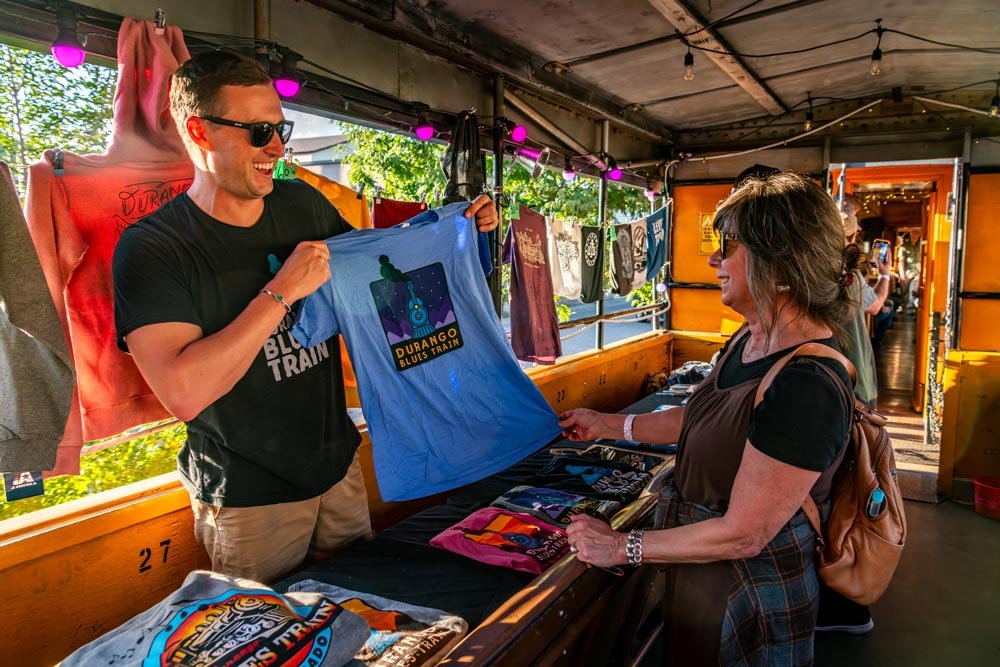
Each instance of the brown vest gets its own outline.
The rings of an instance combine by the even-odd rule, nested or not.
[[[712,372],[699,386],[688,402],[682,424],[675,470],[675,483],[682,499],[722,513],[727,510],[734,481],[741,462],[749,431],[756,390],[767,369],[761,369],[760,377],[724,389],[717,386],[721,370],[727,363],[742,364],[741,359],[733,354],[743,348],[741,338],[749,335],[749,330],[735,334],[727,351],[718,362]],[[843,448],[835,461],[819,478],[810,493],[819,507],[823,508],[828,499],[833,475],[843,455]],[[776,363],[790,349],[772,355]]]

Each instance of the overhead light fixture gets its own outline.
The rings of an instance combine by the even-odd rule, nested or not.
[[[532,180],[535,180],[541,176],[548,163],[552,149],[546,147],[539,149],[526,147],[514,148],[514,153],[520,160],[530,173]]]
[[[804,126],[804,131],[808,132],[812,130],[814,118],[813,111],[813,100],[811,97],[811,90],[807,95],[808,104],[809,108],[806,114]]]
[[[876,19],[877,26],[876,30],[877,38],[877,44],[872,53],[870,72],[871,76],[878,76],[881,70],[882,53],[880,46],[882,36],[885,31],[881,26],[882,19]]]
[[[689,45],[687,52],[684,58],[684,79],[689,81],[694,79],[694,58]]]
[[[995,94],[991,101],[989,113],[990,117],[996,118],[1000,113],[1000,79],[997,79]]]
[[[63,66],[69,68],[74,68],[82,64],[85,58],[85,53],[77,33],[77,12],[75,8],[60,2],[55,8],[58,33],[51,46],[51,51],[56,60]]]
[[[607,160],[607,164],[608,168],[606,172],[608,179],[615,181],[620,181],[622,177],[622,171],[618,166],[614,157],[608,155]]]
[[[288,50],[283,53],[280,74],[272,81],[280,97],[291,98],[298,94],[300,90],[302,82],[302,77],[297,68],[297,63],[301,59],[301,55],[292,51]]]
[[[563,176],[564,180],[568,182],[573,181],[576,177],[576,173],[574,169],[572,164],[572,160],[570,156],[566,156],[564,165]]]
[[[426,113],[421,112],[418,116],[418,121],[413,130],[414,133],[417,138],[422,141],[429,141],[435,137],[436,133],[435,129],[428,120]]]

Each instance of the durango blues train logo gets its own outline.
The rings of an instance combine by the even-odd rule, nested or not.
[[[371,282],[370,287],[396,370],[402,371],[462,347],[463,341],[449,292],[445,272],[440,262],[403,273],[392,264],[387,256],[383,255],[379,257],[382,280]]]

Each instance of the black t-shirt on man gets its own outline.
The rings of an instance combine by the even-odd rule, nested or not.
[[[264,345],[244,377],[230,391],[188,422],[188,440],[178,455],[178,468],[185,486],[201,501],[220,506],[239,507],[298,501],[318,496],[344,477],[361,438],[346,412],[338,341],[334,338],[306,350],[290,334],[293,316],[288,314]],[[352,229],[320,192],[300,181],[275,181],[273,192],[264,198],[264,213],[252,227],[243,228],[225,224],[207,215],[184,193],[125,231],[116,248],[113,261],[116,338],[120,348],[128,352],[124,337],[141,326],[157,323],[184,322],[199,326],[206,337],[230,324],[269,281],[301,240],[322,240]]]

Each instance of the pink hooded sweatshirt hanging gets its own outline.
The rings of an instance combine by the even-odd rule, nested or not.
[[[71,474],[79,471],[79,452],[84,440],[95,440],[115,435],[129,428],[169,417],[138,371],[131,357],[117,350],[113,317],[111,260],[115,246],[123,230],[190,186],[194,170],[169,112],[169,87],[172,74],[190,57],[179,28],[170,25],[158,32],[153,22],[126,17],[120,27],[117,52],[119,71],[115,95],[112,139],[106,153],[94,155],[61,154],[61,165],[56,150],[47,150],[40,161],[30,166],[26,210],[29,229],[67,337],[77,376],[77,390],[53,474]]]

